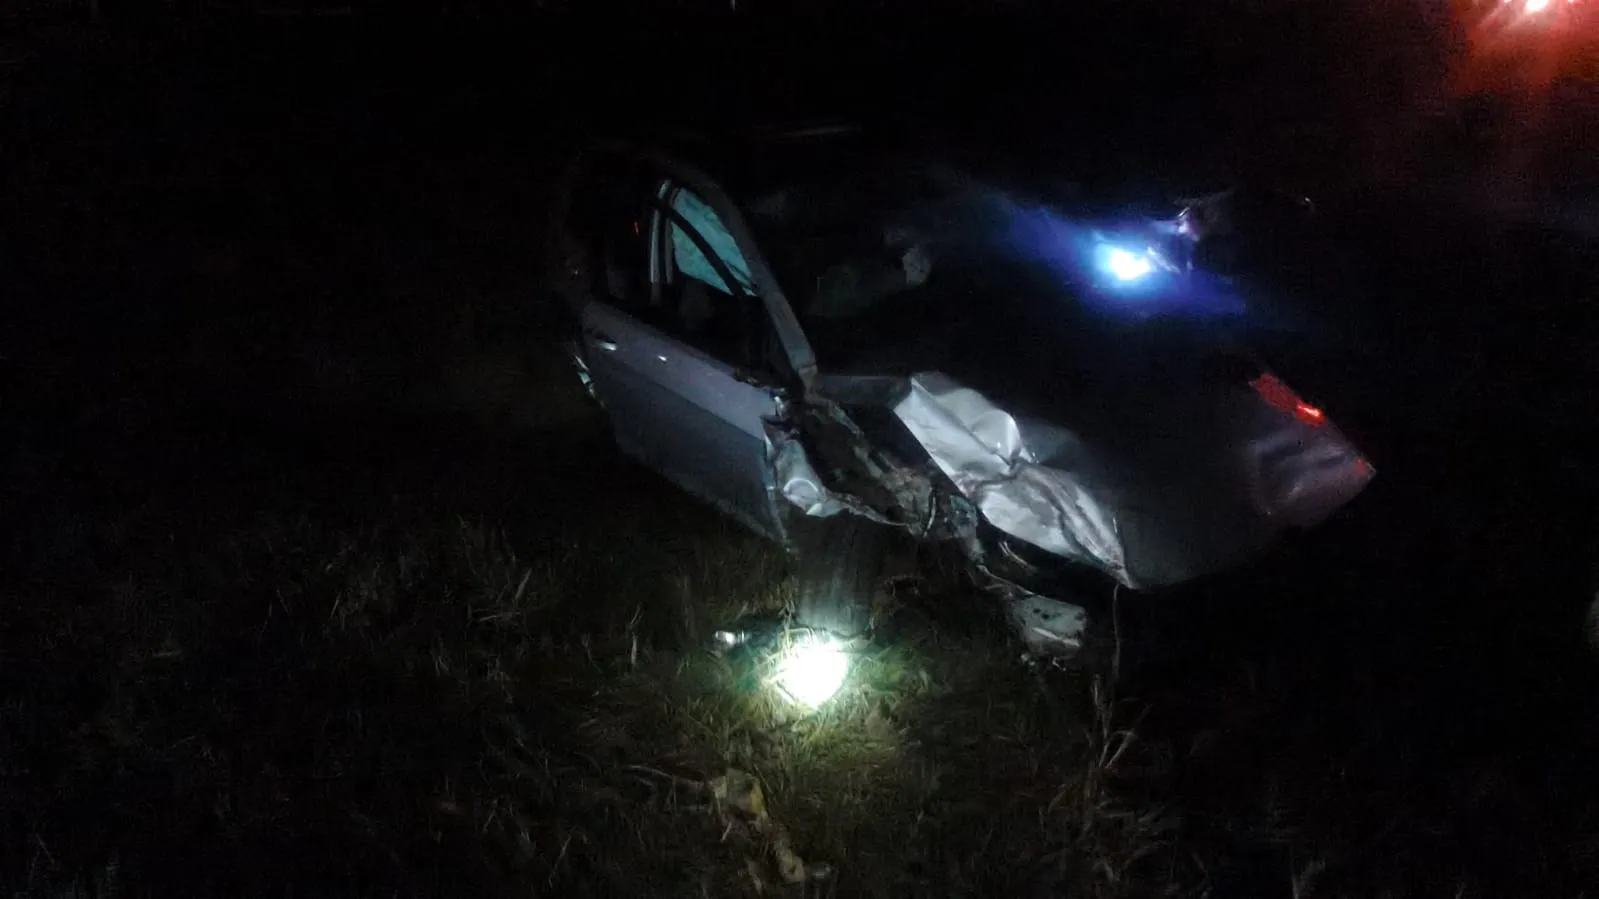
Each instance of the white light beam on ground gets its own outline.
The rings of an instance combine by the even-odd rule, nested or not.
[[[819,707],[839,691],[848,673],[849,661],[842,648],[829,639],[815,635],[805,635],[787,648],[779,661],[773,682],[779,691],[796,703],[812,709]]]

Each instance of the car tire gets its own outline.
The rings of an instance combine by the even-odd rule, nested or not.
[[[795,622],[798,626],[831,632],[845,640],[863,636],[870,630],[873,608],[891,546],[892,531],[889,527],[857,516],[845,514],[827,518],[807,518],[796,521],[790,528],[797,554],[797,586],[795,600]]]

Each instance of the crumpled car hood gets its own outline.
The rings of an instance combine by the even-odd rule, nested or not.
[[[1053,445],[1051,449],[1057,468],[1043,466],[1024,438],[1017,420],[976,392],[937,372],[910,377],[904,397],[893,408],[894,413],[961,494],[974,503],[986,520],[1000,530],[1062,557],[1089,562],[1127,580],[1125,557],[1112,501],[1101,493],[1086,447]]]
[[[1375,473],[1363,456],[1325,419],[1304,420],[1247,384],[1189,385],[1178,391],[1140,391],[1138,408],[1111,409],[1061,396],[1058,415],[1019,416],[945,373],[929,370],[901,378],[832,378],[833,390],[887,407],[948,481],[996,530],[1061,558],[1097,568],[1133,589],[1151,589],[1178,584],[1235,566],[1269,546],[1287,530],[1316,525],[1361,492]],[[817,504],[816,482],[804,477],[811,515],[843,510]],[[802,497],[786,483],[784,493],[797,503]]]

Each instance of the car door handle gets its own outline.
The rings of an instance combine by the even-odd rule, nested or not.
[[[585,335],[591,342],[601,350],[610,351],[614,351],[618,349],[618,343],[611,337],[603,332],[592,330],[586,330]]]

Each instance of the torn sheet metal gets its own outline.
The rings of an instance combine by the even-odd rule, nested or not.
[[[1246,388],[1194,392],[1187,419],[1166,418],[1183,422],[1161,440],[1096,437],[1040,420],[1015,417],[979,393],[936,371],[908,377],[832,378],[819,385],[828,393],[793,408],[793,422],[769,431],[777,491],[807,515],[824,517],[845,512],[900,526],[919,538],[956,541],[980,568],[984,550],[976,535],[979,518],[1003,534],[1058,558],[1100,570],[1135,590],[1176,585],[1242,563],[1290,529],[1314,526],[1355,497],[1371,481],[1375,471],[1319,411],[1297,400],[1289,413]],[[892,435],[867,436],[843,410],[883,410],[927,455],[919,467],[894,456]]]
[[[829,517],[845,511],[877,518],[862,503],[829,490],[811,462],[799,440],[794,436],[776,429],[769,429],[772,451],[772,460],[778,492],[786,500],[799,508],[808,516]]]
[[[826,401],[813,401],[789,410],[798,423],[766,422],[769,453],[778,494],[809,516],[826,517],[846,512],[881,522],[905,527],[918,536],[927,536],[945,517],[931,480],[924,473],[904,465],[875,448],[870,441],[840,408]]]
[[[976,392],[939,373],[921,373],[910,379],[907,391],[892,410],[961,493],[975,505],[987,521],[1001,531],[1061,557],[1098,567],[1127,584],[1130,579],[1113,507],[1082,478],[1060,467],[1041,466],[1024,442],[1017,420]]]

